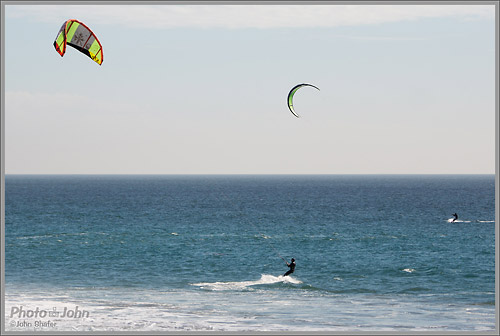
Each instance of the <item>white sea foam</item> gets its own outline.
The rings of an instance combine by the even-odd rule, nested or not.
[[[27,332],[44,331],[48,332],[63,331],[227,331],[237,332],[248,331],[387,331],[452,330],[495,330],[495,311],[493,306],[435,304],[433,295],[421,296],[421,303],[412,297],[393,295],[342,295],[330,294],[317,296],[301,295],[280,290],[252,291],[201,291],[197,289],[180,291],[146,290],[114,289],[109,288],[89,291],[86,295],[66,290],[60,293],[40,292],[5,294],[5,331],[20,331]],[[89,312],[85,317],[77,318],[46,316],[42,318],[20,317],[11,312],[22,306],[25,311],[41,310],[63,312],[64,308]],[[247,284],[268,283],[279,278],[271,275],[262,275],[261,280],[243,282]],[[51,327],[35,327],[36,321],[51,322]]]
[[[285,277],[281,275],[279,276],[275,276],[266,274],[262,274],[260,279],[255,281],[226,282],[214,282],[210,283],[208,282],[191,284],[194,286],[200,287],[204,289],[208,289],[216,291],[225,290],[238,290],[245,289],[251,286],[260,285],[272,284],[282,282],[282,283],[301,284],[301,281],[290,276]]]
[[[455,220],[454,222],[453,218],[451,218],[447,220],[447,222],[452,223],[495,223],[495,220]]]
[[[179,313],[178,309],[159,304],[149,305],[138,303],[130,304],[120,304],[116,302],[66,302],[50,300],[40,301],[26,299],[16,302],[6,302],[5,323],[6,331],[22,331],[26,332],[33,331],[98,331],[102,330],[111,331],[127,331],[137,330],[148,331],[155,330],[159,331],[190,330],[214,330],[210,323],[205,322],[194,314],[185,314]],[[59,316],[55,317],[46,315],[42,318],[20,316],[12,313],[21,307],[26,312],[43,311],[49,313],[56,312]],[[75,309],[86,313],[85,317],[74,318],[63,316],[65,309],[75,311]]]
[[[453,220],[453,218],[451,218],[447,220],[448,222],[453,223],[470,223],[473,221],[467,220]]]

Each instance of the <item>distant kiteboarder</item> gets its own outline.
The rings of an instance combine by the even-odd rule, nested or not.
[[[454,217],[451,222],[455,222],[458,218],[458,217],[457,213],[452,214],[453,218]]]
[[[296,265],[295,260],[293,257],[291,260],[291,263],[286,262],[288,267],[289,267],[289,270],[282,276],[287,276],[294,272]]]

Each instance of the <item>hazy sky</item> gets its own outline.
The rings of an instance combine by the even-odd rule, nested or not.
[[[495,173],[495,5],[342,5],[333,3],[325,5],[123,5],[118,2],[112,5],[19,5],[13,2],[4,7],[3,47],[5,72],[5,173],[202,174],[332,174]],[[102,67],[70,46],[63,58],[54,49],[53,42],[63,22],[71,18],[81,20],[92,29],[103,45],[104,59]],[[295,118],[286,107],[287,93],[297,83],[312,83],[322,90],[304,87],[295,94],[295,108],[302,118]]]

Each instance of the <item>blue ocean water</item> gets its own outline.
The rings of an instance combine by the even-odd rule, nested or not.
[[[69,330],[248,331],[495,330],[495,175],[489,175],[196,175],[58,175],[6,175],[5,180],[5,302],[6,330]],[[290,278],[281,276],[288,268],[284,261],[296,258],[297,268]],[[88,312],[79,318],[64,316],[64,310]],[[455,211],[460,219],[453,223],[447,222]]]

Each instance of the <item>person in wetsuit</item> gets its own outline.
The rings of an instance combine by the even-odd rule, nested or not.
[[[289,269],[283,276],[287,276],[292,273],[294,272],[295,268],[296,265],[295,260],[296,259],[292,258],[290,263],[287,262],[287,267],[288,265]]]
[[[457,213],[455,213],[451,215],[454,217],[454,218],[452,222],[455,222],[458,218],[458,217]]]

